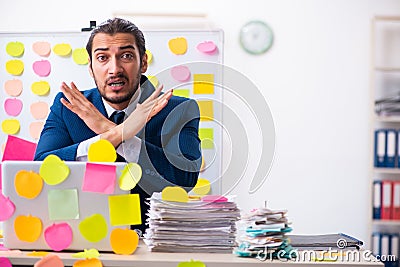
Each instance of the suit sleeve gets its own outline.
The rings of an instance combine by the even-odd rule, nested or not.
[[[199,173],[201,162],[200,140],[198,135],[199,119],[199,109],[195,100],[188,100],[183,102],[171,112],[162,124],[161,137],[161,147],[157,146],[146,140],[142,141],[142,145],[138,163],[142,166],[142,177],[139,183],[142,189],[146,191],[149,195],[155,191],[159,192],[166,186],[180,186],[189,191],[195,186]],[[181,119],[175,122],[176,118]]]
[[[41,134],[36,150],[34,160],[43,160],[47,155],[53,154],[59,156],[62,160],[71,161],[75,160],[77,148],[80,143],[74,143],[67,128],[63,119],[62,114],[64,107],[60,101],[63,94],[60,91],[56,96],[53,104],[50,109],[50,113],[47,119]]]

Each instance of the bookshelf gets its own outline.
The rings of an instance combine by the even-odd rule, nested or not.
[[[372,120],[372,151],[373,159],[371,163],[371,200],[370,248],[375,255],[395,254],[398,258],[400,243],[400,218],[396,217],[397,212],[392,208],[394,203],[400,202],[400,195],[396,194],[394,188],[400,186],[400,135],[400,17],[390,16],[377,16],[372,19],[371,32],[371,87],[373,103],[371,108]],[[399,261],[395,263],[385,263],[385,266],[400,266]],[[376,133],[377,129],[381,132]]]

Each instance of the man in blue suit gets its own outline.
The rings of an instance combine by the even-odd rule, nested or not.
[[[61,92],[57,94],[41,134],[35,154],[35,160],[42,160],[52,153],[67,161],[87,160],[89,145],[101,139],[108,140],[116,148],[120,161],[137,162],[142,168],[142,178],[132,192],[140,194],[142,215],[142,224],[133,227],[145,231],[145,214],[147,210],[143,201],[155,191],[161,191],[166,186],[178,185],[189,190],[196,184],[201,163],[200,141],[198,136],[199,110],[196,102],[191,99],[172,96],[172,91],[161,94],[162,87],[155,88],[144,75],[148,67],[144,36],[140,30],[131,22],[117,18],[106,21],[93,30],[86,46],[89,57],[89,71],[96,84],[96,88],[80,92],[73,82],[69,85],[62,83]],[[114,117],[123,115],[123,122],[113,122]]]

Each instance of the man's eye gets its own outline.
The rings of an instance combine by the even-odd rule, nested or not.
[[[130,59],[128,60],[133,59],[133,55],[129,53],[126,53],[122,55],[122,59]]]
[[[105,61],[106,59],[106,57],[102,55],[98,56],[97,55],[97,60],[101,62]]]

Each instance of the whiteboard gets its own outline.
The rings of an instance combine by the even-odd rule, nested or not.
[[[8,134],[33,142],[38,142],[39,132],[37,128],[45,122],[46,117],[40,118],[34,117],[31,111],[31,106],[39,102],[47,104],[47,112],[63,81],[68,84],[73,81],[80,90],[96,87],[89,73],[87,64],[78,64],[73,57],[74,50],[85,48],[90,32],[64,33],[0,33],[0,80],[2,88],[1,93],[0,121],[2,127],[0,132],[1,158]],[[200,120],[200,130],[202,138],[202,151],[205,165],[199,176],[210,181],[211,187],[209,194],[220,194],[221,190],[222,142],[223,133],[221,104],[223,100],[222,75],[221,66],[223,62],[223,30],[195,30],[180,31],[144,31],[146,42],[146,47],[152,56],[146,75],[164,85],[164,90],[174,88],[174,94],[184,94],[202,103],[200,108],[202,113],[206,112],[209,120]],[[213,78],[213,92],[195,93],[196,78],[202,75]],[[170,39],[182,38],[186,40],[187,49],[185,53],[177,54],[172,51],[169,45]],[[50,73],[46,76],[40,75],[33,68],[35,62],[43,60],[48,61],[51,67]],[[33,83],[44,81],[49,84],[51,90],[45,95],[37,95],[31,89]],[[19,75],[12,74],[5,66],[11,60],[20,60],[24,66],[23,72]],[[38,42],[50,43],[51,51],[49,55],[41,56],[33,51],[33,45]],[[178,66],[183,66],[191,72],[188,79],[184,81],[178,81],[171,70]],[[22,83],[22,92],[17,95],[10,95],[6,82],[19,79]],[[7,50],[7,45],[14,42],[23,43],[24,51],[20,56],[11,55]],[[19,131],[15,133],[5,132],[3,126],[5,121],[18,120],[20,127]],[[60,44],[68,44],[71,48],[71,54],[60,56],[54,52],[54,47]],[[212,52],[202,52],[198,49],[198,45],[205,42],[211,42],[215,44],[216,50]],[[23,104],[19,114],[16,101]],[[36,131],[31,131],[34,125],[36,127]]]

